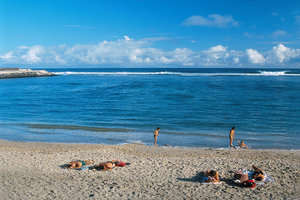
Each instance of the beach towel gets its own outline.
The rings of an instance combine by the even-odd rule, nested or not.
[[[126,165],[124,162],[120,161],[116,161],[115,164],[115,166],[120,167],[125,167]]]
[[[264,174],[264,179],[260,181],[254,180],[253,180],[256,184],[258,186],[264,185],[268,183],[275,182],[275,181],[269,174],[265,173]],[[237,178],[237,175],[242,175],[246,173],[248,174],[249,180],[252,180],[252,176],[254,172],[255,171],[248,171],[245,169],[242,169],[238,170],[235,174],[235,178]],[[238,179],[236,179],[233,181],[238,184],[243,183]],[[242,170],[242,174],[241,172]]]
[[[241,182],[240,178],[246,174],[249,175],[246,177],[250,179],[248,180],[252,180],[252,176],[255,171],[248,171],[245,169],[239,169],[239,170],[235,172],[235,178],[234,182],[238,184],[242,184],[244,182]],[[269,174],[265,173],[264,174],[264,179],[260,181],[254,180],[253,180],[257,186],[259,186],[264,185],[268,183],[275,182],[275,181]]]
[[[90,168],[86,166],[84,166],[78,169],[76,170],[86,170]]]
[[[248,180],[242,183],[244,186],[245,187],[254,188],[256,186],[256,182],[255,184],[254,180]]]
[[[264,174],[264,179],[261,181],[255,181],[256,185],[260,186],[263,185],[273,182],[275,182],[275,181],[269,174],[265,173]],[[250,175],[249,176],[250,178]]]

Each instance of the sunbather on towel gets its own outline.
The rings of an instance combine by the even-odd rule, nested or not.
[[[113,160],[113,161],[104,162],[99,164],[92,167],[92,169],[97,170],[111,170],[115,167],[124,167],[128,164],[129,164],[131,163],[127,163],[127,164],[121,161],[117,160]]]
[[[204,179],[203,177],[204,182],[209,183],[218,183],[220,182],[219,177],[219,175],[217,171],[211,170],[207,170],[204,174]]]
[[[264,172],[259,168],[253,165],[252,168],[255,170],[250,172],[245,169],[239,169],[239,170],[235,172],[234,177],[234,182],[239,183],[243,183],[247,181],[253,179],[251,180],[258,181],[263,181],[265,178]]]
[[[87,161],[80,160],[76,161],[72,161],[66,165],[66,168],[73,169],[73,168],[75,169],[79,169],[84,166],[87,165],[92,164],[95,162],[93,161]]]
[[[234,174],[234,182],[237,183],[243,183],[248,180],[249,180],[248,172],[249,174],[248,170],[244,169],[241,169],[237,170]]]
[[[256,181],[261,181],[265,178],[264,173],[261,169],[253,165],[252,164],[252,169],[253,167],[254,171],[251,176],[251,179],[254,179]]]
[[[100,171],[108,170],[112,170],[116,165],[114,160],[112,161],[104,162],[94,166],[93,167],[92,169],[95,170],[102,170]]]

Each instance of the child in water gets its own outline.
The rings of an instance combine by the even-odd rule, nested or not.
[[[238,139],[238,144],[240,148],[247,149],[248,149],[248,147],[244,142],[244,140],[241,141],[241,143]]]

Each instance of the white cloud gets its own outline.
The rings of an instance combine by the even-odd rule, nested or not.
[[[21,56],[22,59],[29,63],[37,63],[41,61],[42,60],[41,57],[39,57],[43,52],[44,48],[41,46],[37,45],[35,46],[29,47],[27,53]],[[26,47],[22,47],[21,49],[27,49]]]
[[[271,36],[271,37],[276,38],[288,36],[287,32],[283,30],[277,30],[273,32]]]
[[[139,63],[143,61],[142,57],[138,57],[143,53],[144,49],[142,48],[145,44],[145,42],[135,41],[126,36],[125,35],[123,40],[113,41],[104,41],[97,44],[85,45],[75,45],[66,49],[65,51],[65,55],[68,60],[72,60],[74,62],[82,63],[97,64],[112,63],[110,64],[125,63]]]
[[[269,63],[282,63],[291,59],[296,58],[300,58],[300,49],[292,49],[287,47],[282,44],[278,44],[280,45],[273,47],[271,51],[268,54],[268,55],[267,59]]]
[[[265,62],[265,58],[256,50],[250,49],[248,49],[247,48],[246,53],[250,62],[254,64],[263,64]]]
[[[156,61],[158,61],[164,64],[169,64],[173,62],[173,61],[163,56],[161,57]]]
[[[159,66],[163,65],[176,66],[214,66],[218,65],[223,66],[246,66],[246,67],[264,64],[264,66],[284,65],[287,63],[292,63],[300,65],[300,49],[294,49],[287,47],[282,44],[277,45],[268,51],[260,52],[254,49],[247,49],[246,51],[238,50],[232,50],[222,45],[213,46],[205,50],[197,51],[187,48],[178,48],[168,51],[151,47],[153,44],[147,40],[135,40],[125,36],[124,39],[113,41],[103,41],[96,44],[79,44],[71,46],[61,45],[50,47],[44,47],[37,45],[30,47],[24,46],[20,47],[15,50],[0,54],[0,65],[12,64],[29,65],[27,64],[36,65],[66,66],[83,65],[92,65],[96,66],[116,64],[120,66]]]
[[[227,15],[223,16],[218,14],[211,14],[206,18],[198,15],[192,16],[186,19],[183,23],[183,25],[190,26],[198,26],[217,27],[222,28],[229,27],[234,27],[238,26],[238,22],[234,20],[232,16],[231,15]]]
[[[240,58],[236,57],[234,57],[233,60],[235,64],[238,64],[240,60]]]
[[[127,36],[125,34],[124,39],[127,41],[132,40]]]
[[[205,58],[206,62],[209,63],[214,63],[216,64],[220,62],[221,62],[225,61],[223,60],[229,57],[229,53],[227,51],[227,47],[225,47],[221,45],[217,45],[217,46],[212,47],[207,50],[203,51]]]
[[[0,57],[1,59],[6,60],[11,59],[13,55],[13,51],[10,51],[2,55],[0,55]]]
[[[225,52],[227,49],[228,48],[221,45],[219,45],[209,48],[208,52],[212,53]]]
[[[192,60],[194,52],[191,50],[187,48],[176,48],[174,51],[170,52],[170,54],[171,60],[172,60],[177,63],[182,63],[184,65],[193,65]]]

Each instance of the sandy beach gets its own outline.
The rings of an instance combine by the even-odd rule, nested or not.
[[[1,161],[0,170],[1,183],[0,192],[0,199],[102,199],[106,197],[112,199],[299,199],[299,188],[300,151],[236,150],[194,149],[162,147],[153,147],[137,144],[129,144],[117,146],[82,144],[29,143],[0,141],[0,157]],[[274,178],[275,182],[262,186],[258,186],[252,189],[240,187],[232,183],[233,172],[239,168],[246,168],[250,169],[253,164],[257,165]],[[118,159],[131,164],[123,168],[115,168],[111,171],[73,170],[62,169],[60,166],[72,160],[93,160],[97,163],[113,159]],[[201,184],[199,173],[209,169],[214,169],[219,171],[223,183],[219,185]]]

